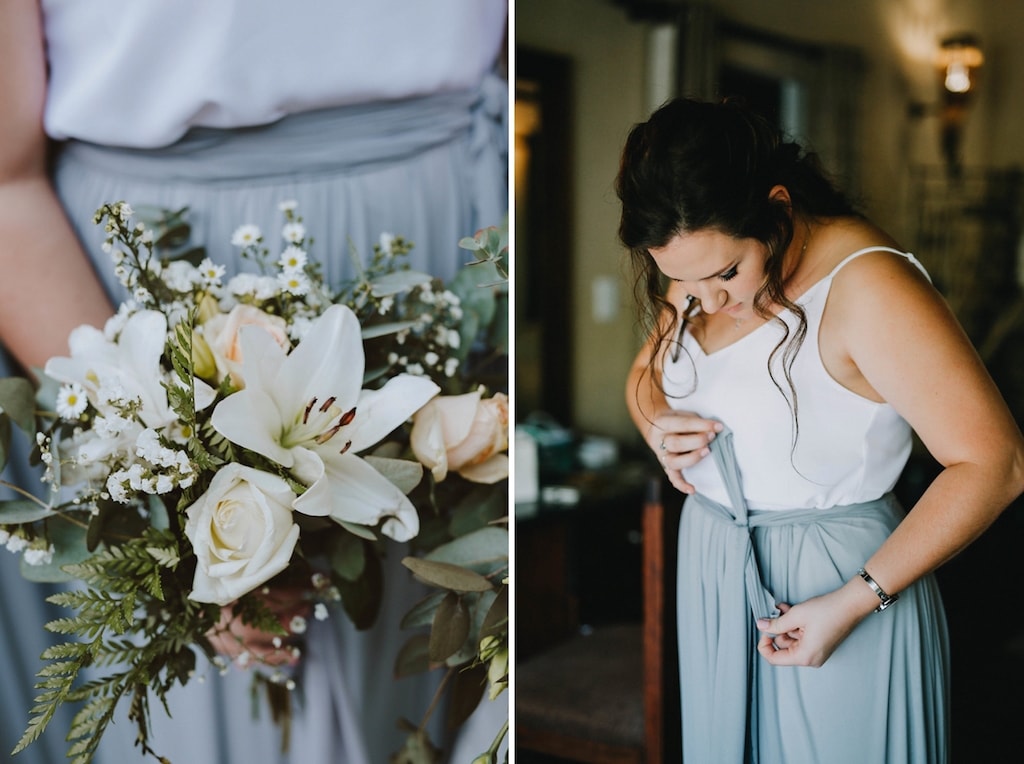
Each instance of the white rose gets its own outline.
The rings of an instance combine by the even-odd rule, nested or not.
[[[241,328],[247,326],[257,326],[268,332],[283,349],[288,350],[290,347],[285,320],[279,316],[273,316],[253,306],[242,304],[236,306],[227,314],[220,314],[203,323],[203,329],[206,342],[213,354],[218,372],[218,382],[230,373],[235,387],[241,387],[245,384],[241,374],[241,352],[238,335]]]
[[[508,445],[508,398],[500,393],[483,401],[478,391],[458,396],[436,396],[414,415],[411,436],[411,445],[418,460],[431,471],[437,481],[443,481],[449,471],[457,472],[467,480],[480,483],[496,483],[508,476],[508,458],[506,452]]]
[[[196,601],[225,605],[262,584],[285,569],[289,563],[299,534],[299,527],[293,522],[292,503],[296,497],[285,481],[275,475],[233,463],[219,469],[207,490],[186,511],[185,533],[192,544],[198,562],[190,598]]]

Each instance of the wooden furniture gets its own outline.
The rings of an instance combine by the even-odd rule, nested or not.
[[[679,761],[678,673],[675,650],[674,603],[675,551],[680,501],[668,509],[662,500],[663,476],[650,479],[641,512],[643,621],[610,624],[582,629],[561,642],[526,659],[515,668],[515,746],[519,762],[530,762],[530,752],[572,761],[601,764]],[[517,619],[531,619],[528,605],[517,609]],[[517,556],[517,567],[529,566],[530,561]]]

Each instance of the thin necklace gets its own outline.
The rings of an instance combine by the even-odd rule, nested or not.
[[[798,257],[797,268],[801,262],[802,263],[812,236],[812,232],[809,224],[806,224],[807,232]],[[747,317],[734,319],[734,329],[740,329],[747,319]]]

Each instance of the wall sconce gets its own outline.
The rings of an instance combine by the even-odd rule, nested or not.
[[[961,174],[960,145],[971,94],[976,90],[979,71],[985,60],[976,36],[966,33],[962,33],[949,36],[941,40],[937,61],[942,97],[939,111],[941,123],[941,145],[948,172],[951,177],[958,178]]]

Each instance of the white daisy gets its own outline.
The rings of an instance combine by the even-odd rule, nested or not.
[[[301,243],[305,237],[305,229],[304,225],[298,222],[289,222],[284,225],[282,229],[282,236],[284,240],[296,244]]]
[[[305,251],[294,245],[287,248],[282,252],[277,264],[284,270],[288,272],[300,270],[307,264],[307,255]]]
[[[310,286],[310,282],[307,276],[303,272],[299,271],[297,272],[284,272],[278,275],[278,281],[283,289],[289,293],[295,295],[300,296],[308,293]]]
[[[199,264],[199,270],[204,282],[208,286],[219,285],[221,279],[224,275],[226,271],[225,266],[215,263],[207,257]]]
[[[260,230],[256,225],[248,224],[237,228],[232,235],[231,244],[240,247],[247,247],[252,246],[258,243],[262,240],[262,235]]]
[[[88,401],[84,388],[76,383],[63,384],[58,393],[56,404],[57,414],[66,421],[73,421],[79,419],[86,409]]]

